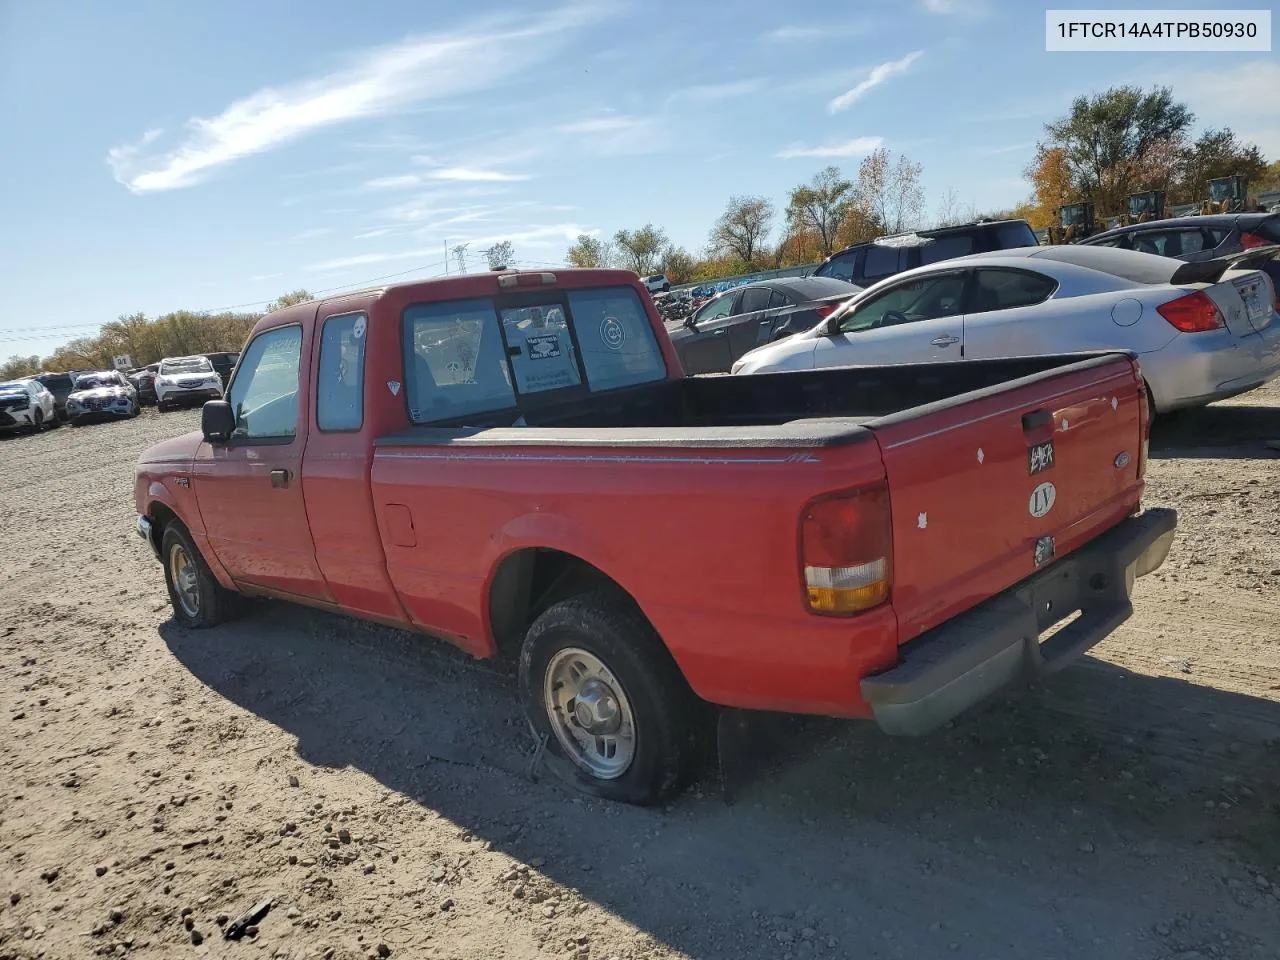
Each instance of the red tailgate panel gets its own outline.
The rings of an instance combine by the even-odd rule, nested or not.
[[[1053,536],[1056,557],[1062,557],[1126,517],[1139,503],[1142,484],[1137,472],[1140,457],[1142,385],[1130,360],[1118,359],[1003,390],[979,392],[972,399],[872,428],[880,444],[890,485],[894,536],[893,606],[899,618],[899,642],[905,642],[1036,572],[1036,541]],[[1051,439],[1053,463],[1033,474],[1029,449]]]

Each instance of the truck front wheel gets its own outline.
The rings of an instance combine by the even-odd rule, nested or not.
[[[535,738],[545,743],[546,764],[564,780],[587,793],[611,800],[643,805],[663,802],[683,789],[694,771],[702,733],[700,705],[657,635],[642,613],[629,600],[603,592],[569,598],[549,606],[530,626],[522,647],[518,673],[520,697]]]
[[[163,562],[165,579],[175,618],[183,626],[199,629],[215,626],[231,616],[237,595],[221,587],[196,548],[189,533],[181,523],[174,521],[166,525],[161,542],[161,557]]]

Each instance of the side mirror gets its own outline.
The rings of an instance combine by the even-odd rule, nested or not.
[[[691,313],[684,318],[683,323],[684,326],[691,331],[696,331],[697,327],[694,315]]]
[[[227,443],[235,428],[235,417],[230,404],[224,400],[210,400],[205,403],[202,409],[202,430],[205,440],[210,443]]]

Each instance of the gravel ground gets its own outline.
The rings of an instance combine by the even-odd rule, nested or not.
[[[196,425],[196,411],[0,440],[0,958],[156,957],[701,958],[938,957],[1262,958],[1280,956],[1280,456],[1262,443],[1280,437],[1280,386],[1157,425],[1147,502],[1177,507],[1182,525],[1169,563],[1138,586],[1134,619],[1048,686],[1014,693],[928,739],[892,742],[862,724],[767,722],[781,747],[727,806],[710,779],[664,810],[637,810],[584,799],[526,775],[530,749],[505,667],[472,661],[431,640],[279,604],[253,604],[244,619],[207,633],[186,632],[170,622],[159,566],[132,532],[131,466],[142,447]],[[264,899],[272,906],[242,941],[224,940],[221,928]]]

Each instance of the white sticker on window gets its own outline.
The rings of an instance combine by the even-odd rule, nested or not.
[[[356,318],[353,327],[353,335],[356,340],[362,339],[365,333],[367,324],[365,316],[360,316]]]
[[[401,385],[398,380],[387,380],[387,387],[393,396],[397,396],[399,392]]]
[[[618,319],[606,316],[601,324],[599,333],[602,341],[610,350],[621,350],[625,339],[625,329]]]

